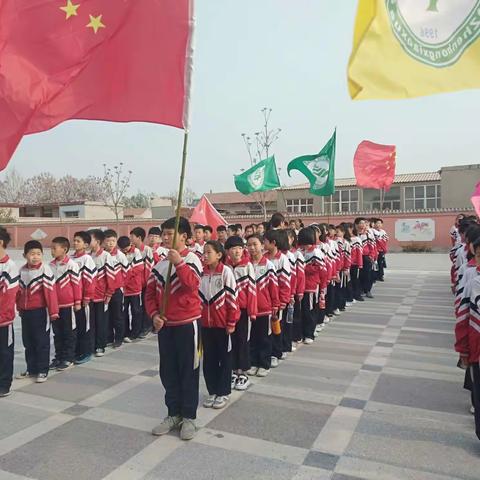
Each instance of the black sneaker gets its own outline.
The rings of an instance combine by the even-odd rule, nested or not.
[[[64,371],[74,366],[74,363],[69,361],[63,361],[57,366],[57,370],[60,371]]]
[[[105,349],[103,348],[97,348],[95,351],[95,356],[98,357],[103,357],[105,353]]]
[[[359,302],[363,302],[366,300],[361,296],[357,296],[359,297],[355,297],[355,300]]]
[[[49,370],[54,370],[58,368],[58,367],[61,363],[61,361],[55,358],[51,361],[51,362],[49,366]]]
[[[11,392],[10,388],[0,388],[0,398],[9,396],[11,393]]]
[[[124,342],[119,341],[121,342],[117,342],[113,343],[113,348],[115,349],[119,348],[122,344]]]
[[[80,365],[86,363],[91,360],[92,356],[93,355],[89,353],[78,356],[75,360],[75,365]]]

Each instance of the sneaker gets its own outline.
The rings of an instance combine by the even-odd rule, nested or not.
[[[354,298],[352,301],[353,304],[355,304],[357,300]]]
[[[212,408],[214,405],[215,401],[217,397],[216,395],[210,395],[205,399],[203,403],[203,407],[208,408]]]
[[[228,396],[217,396],[214,402],[213,407],[215,409],[221,409],[225,407],[227,405],[229,398]]]
[[[324,324],[326,324],[330,323],[331,319],[327,316],[325,316],[324,320]]]
[[[382,277],[383,278],[378,278],[377,281],[382,282],[384,282],[384,278]]]
[[[470,412],[473,416],[475,413],[475,407],[472,405],[470,408]]]
[[[334,310],[333,315],[337,316],[341,315],[341,313],[340,308],[339,310],[338,308]]]
[[[77,365],[80,365],[88,362],[92,359],[92,355],[88,353],[89,354],[84,354],[76,358],[74,362],[76,366]]]
[[[97,348],[95,351],[95,356],[98,357],[103,357],[105,353],[105,349],[103,348]]]
[[[232,390],[235,389],[236,383],[238,379],[238,375],[236,373],[232,373],[231,382],[231,388]]]
[[[125,337],[123,340],[124,343],[132,343],[133,341],[134,340],[130,337]]]
[[[113,347],[113,342],[107,342],[106,345],[106,347],[110,348]]]
[[[150,331],[146,330],[141,332],[138,338],[140,339],[144,339],[148,336],[149,332]]]
[[[16,375],[15,378],[20,380],[23,379],[36,377],[36,375],[32,374],[30,374],[27,370]]]
[[[285,360],[289,357],[288,356],[287,352],[283,352],[281,358],[281,360]]]
[[[9,396],[11,393],[11,392],[10,388],[0,388],[0,398]]]
[[[182,418],[179,416],[167,416],[160,425],[157,426],[152,429],[152,435],[159,436],[164,435],[168,433],[172,430],[180,427],[182,423]]]
[[[366,295],[367,298],[372,299],[374,298],[371,292],[367,292]]]
[[[351,302],[346,302],[346,306],[349,307],[351,307],[352,306],[354,302],[353,301]]]
[[[36,376],[36,383],[43,383],[47,381],[48,376],[49,375],[45,373],[41,373]]]
[[[323,328],[323,324],[317,324],[316,329],[315,327],[315,331],[319,333],[320,332],[321,332]]]
[[[247,375],[252,376],[253,376],[257,375],[258,369],[259,368],[254,366],[252,367],[247,371]]]
[[[120,341],[118,342],[113,343],[113,347],[114,349],[118,349],[122,344],[124,342]]]
[[[271,360],[271,368],[275,368],[279,366],[279,362],[277,357],[273,357],[272,355]]]
[[[267,376],[270,372],[270,370],[269,369],[259,368],[257,375],[257,377],[262,377],[262,378]]]
[[[247,375],[243,374],[240,374],[237,380],[235,385],[235,389],[241,391],[247,390],[251,383]]]
[[[339,309],[340,312],[344,312],[347,310],[345,309],[347,308],[343,307]]]
[[[355,301],[358,302],[364,302],[365,300],[362,296],[358,296],[360,297],[355,298]]]
[[[57,370],[60,371],[64,371],[74,366],[74,363],[69,361],[63,361],[57,366]]]
[[[61,361],[54,358],[51,362],[49,366],[49,370],[55,370],[60,365]]]
[[[304,343],[304,344],[309,345],[313,344],[314,340],[310,338],[305,338]]]
[[[191,419],[184,418],[182,424],[180,434],[180,439],[186,441],[188,441],[194,438],[196,434],[197,430],[195,420]]]
[[[297,347],[295,343],[292,343],[291,350],[293,352],[295,352],[297,349]]]
[[[317,338],[319,336],[320,332],[316,330],[315,330],[314,334],[314,338]]]

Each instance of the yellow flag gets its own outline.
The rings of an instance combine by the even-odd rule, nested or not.
[[[480,88],[480,0],[359,0],[354,36],[354,43],[348,70],[349,91],[352,99],[393,99],[408,98],[458,90]]]

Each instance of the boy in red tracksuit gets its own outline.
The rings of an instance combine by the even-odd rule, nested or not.
[[[90,304],[91,326],[94,330],[95,346],[95,357],[104,357],[107,340],[107,321],[106,310],[114,292],[116,287],[115,266],[113,259],[109,253],[102,248],[105,238],[104,232],[98,229],[89,232],[91,236],[91,255],[96,267],[97,274],[94,280],[94,291],[92,300]]]
[[[59,319],[53,323],[54,340],[55,350],[55,356],[50,365],[50,369],[55,369],[63,371],[73,366],[75,357],[76,341],[77,337],[75,317],[75,313],[81,309],[82,303],[82,293],[80,281],[80,277],[78,265],[67,255],[70,248],[70,243],[68,239],[64,237],[55,237],[52,241],[51,252],[53,259],[50,266],[54,275],[58,302],[59,306]]]
[[[247,375],[262,377],[269,375],[271,365],[272,347],[271,332],[271,319],[277,316],[280,306],[278,281],[274,264],[263,255],[263,239],[260,235],[254,234],[247,238],[247,246],[250,256],[250,260],[254,268],[257,297],[257,316],[255,321],[252,325],[250,344],[250,356],[252,366]]]
[[[24,245],[24,256],[27,262],[20,270],[20,287],[17,297],[17,306],[22,322],[22,338],[25,349],[25,355],[27,370],[19,375],[18,378],[35,377],[37,383],[42,383],[46,381],[48,376],[50,355],[50,320],[55,321],[59,316],[59,309],[53,274],[48,264],[43,263],[43,248],[39,241],[31,240]]]
[[[378,253],[378,269],[377,280],[383,282],[384,280],[384,270],[386,267],[386,256],[388,249],[388,244],[389,238],[387,233],[383,228],[383,220],[377,217],[375,224],[375,231],[376,245]]]
[[[255,280],[255,274],[251,263],[248,254],[245,256],[244,240],[238,236],[233,236],[228,238],[225,247],[228,256],[227,257],[226,263],[233,271],[237,284],[238,303],[240,308],[240,317],[232,336],[233,368],[231,383],[232,389],[241,390],[245,390],[251,385],[246,372],[251,368],[250,357],[250,340],[251,322],[256,320],[257,312],[257,304]]]
[[[186,247],[186,240],[191,237],[191,228],[187,219],[180,217],[175,246],[173,242],[175,234],[176,218],[171,218],[162,224],[162,237],[165,248],[169,248],[168,256],[154,267],[147,285],[145,301],[148,315],[152,318],[154,329],[159,332],[158,337],[160,360],[160,377],[165,390],[165,400],[168,410],[168,415],[163,422],[152,430],[153,435],[163,435],[181,426],[180,439],[191,440],[196,434],[196,421],[199,393],[199,323],[202,310],[199,289],[203,268],[197,256]],[[167,299],[165,312],[164,296],[170,261],[172,263],[170,288]]]
[[[130,238],[123,236],[118,239],[118,247],[125,255],[128,263],[124,289],[124,305],[123,309],[124,315],[124,326],[125,330],[124,339],[125,343],[130,343],[134,340],[138,339],[142,331],[142,316],[141,297],[144,278],[144,262],[140,250],[130,243]]]
[[[0,397],[5,397],[9,395],[13,376],[14,354],[14,331],[13,324],[16,314],[15,307],[16,297],[19,287],[19,274],[17,266],[9,257],[6,253],[6,249],[11,239],[9,234],[4,228],[0,228],[0,304],[2,308],[0,310]]]
[[[235,330],[235,326],[240,314],[236,293],[237,287],[234,275],[231,269],[224,265],[222,261],[225,253],[222,245],[217,241],[209,241],[204,246],[204,268],[200,286],[200,295],[203,306],[201,321],[202,326],[203,364],[204,377],[209,395],[203,403],[203,407],[218,409],[225,407],[231,394],[232,344],[231,336]]]
[[[94,349],[94,331],[91,327],[90,318],[90,303],[94,295],[94,282],[97,272],[95,264],[92,258],[87,252],[90,246],[91,240],[91,235],[85,231],[79,231],[74,234],[73,244],[75,252],[70,258],[78,265],[80,283],[82,294],[82,306],[75,314],[77,330],[77,339],[75,364],[82,364],[91,360]]]
[[[357,218],[354,223],[355,229],[355,233],[359,238],[362,244],[363,254],[363,267],[360,272],[359,277],[361,292],[368,298],[373,298],[371,291],[373,283],[373,264],[376,259],[376,247],[375,240],[371,231],[368,227],[365,218]]]

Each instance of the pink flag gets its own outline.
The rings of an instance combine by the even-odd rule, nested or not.
[[[208,225],[212,227],[213,231],[213,238],[216,238],[216,228],[221,225],[227,225],[226,221],[215,208],[204,194],[203,196],[198,204],[195,208],[190,218],[190,222],[203,225]]]
[[[384,189],[388,192],[395,177],[396,153],[396,147],[389,145],[382,145],[367,141],[363,141],[357,148],[354,158],[354,168],[357,185],[364,188]]]
[[[471,197],[471,201],[475,209],[477,216],[479,216],[480,218],[480,181],[479,181],[476,186],[474,191]]]

